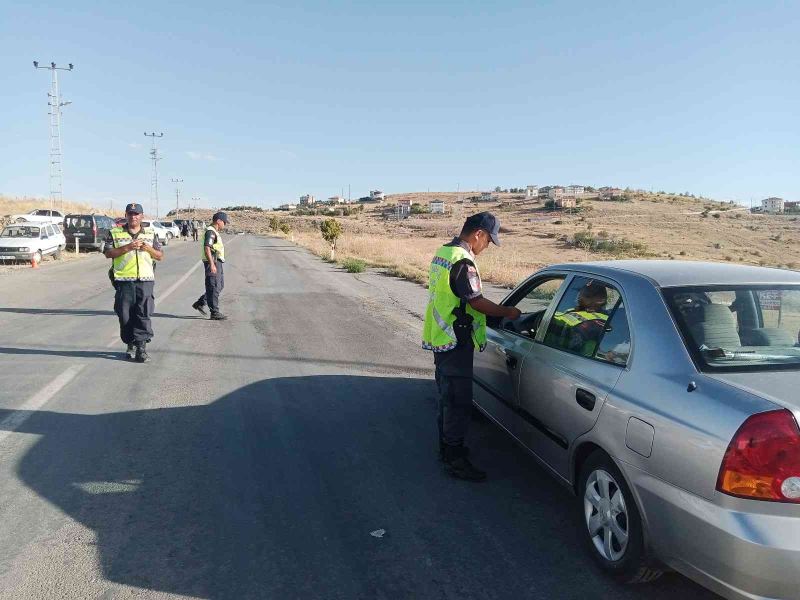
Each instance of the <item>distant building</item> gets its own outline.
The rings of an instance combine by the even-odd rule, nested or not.
[[[488,202],[493,201],[497,199],[497,196],[491,192],[482,192],[481,195],[480,200],[486,202]]]
[[[559,198],[555,199],[555,207],[561,209],[574,208],[577,206],[577,202],[575,198],[571,197],[564,196]]]
[[[565,192],[566,196],[576,197],[584,194],[584,186],[575,185],[571,185],[566,187]]]
[[[300,196],[299,201],[300,205],[302,206],[306,206],[315,204],[316,200],[314,196],[309,194],[308,195]]]
[[[778,197],[771,197],[766,199],[762,200],[762,208],[764,212],[768,213],[779,214],[784,212],[785,208],[785,203],[783,199]]]
[[[606,187],[599,190],[599,200],[611,200],[615,198],[623,196],[623,190],[619,188]]]
[[[328,203],[333,204],[346,204],[347,202],[345,198],[343,196],[335,195],[335,196],[328,198]]]
[[[411,209],[411,200],[400,200],[395,208],[395,215],[398,220],[402,218],[406,218],[410,215]]]
[[[526,188],[525,195],[527,199],[538,198],[539,192],[538,186],[532,185],[528,185]]]
[[[548,191],[548,198],[552,200],[558,200],[566,196],[565,189],[560,186],[552,186]]]
[[[784,201],[784,212],[797,212],[800,208],[800,202],[796,201]]]
[[[284,204],[279,206],[274,210],[287,211],[292,211],[296,209],[296,205],[294,204]]]
[[[433,214],[444,214],[445,210],[445,205],[444,201],[440,200],[434,200],[430,202],[430,212]]]
[[[415,203],[413,199],[402,199],[398,201],[398,206],[402,206],[406,207],[410,210],[411,206]]]
[[[371,190],[370,193],[370,199],[373,201],[378,202],[382,202],[384,199],[384,192],[380,190]]]

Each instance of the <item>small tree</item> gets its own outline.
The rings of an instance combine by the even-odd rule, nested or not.
[[[280,219],[276,216],[271,216],[269,222],[269,226],[272,231],[275,232],[279,229],[280,223]]]
[[[335,219],[325,219],[320,225],[320,229],[323,239],[331,245],[331,260],[335,260],[335,255],[336,243],[342,232],[340,223]]]

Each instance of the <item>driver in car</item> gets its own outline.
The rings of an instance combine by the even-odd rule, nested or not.
[[[577,298],[577,306],[564,312],[556,312],[553,319],[555,325],[553,334],[549,334],[548,344],[564,348],[588,357],[593,355],[599,341],[605,329],[608,318],[605,308],[607,301],[607,287],[601,283],[592,280],[580,289]]]

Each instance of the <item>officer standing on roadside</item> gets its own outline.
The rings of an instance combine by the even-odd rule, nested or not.
[[[150,342],[153,336],[151,317],[154,311],[154,262],[162,260],[163,254],[160,244],[152,228],[145,228],[141,226],[143,210],[139,203],[131,203],[126,206],[127,224],[112,228],[106,236],[104,256],[113,260],[112,267],[114,286],[116,290],[114,308],[120,322],[120,337],[127,346],[126,352],[129,358],[141,363],[149,362],[149,357],[146,351],[146,344]]]
[[[202,314],[206,316],[205,305],[209,307],[211,320],[224,320],[228,318],[219,311],[219,297],[224,287],[224,280],[223,265],[225,261],[224,245],[220,234],[228,223],[228,218],[225,212],[218,212],[213,215],[211,224],[206,228],[202,245],[202,257],[205,275],[205,293],[191,306]]]
[[[423,348],[434,352],[435,373],[439,394],[438,428],[440,457],[451,477],[473,481],[483,481],[487,474],[473,466],[468,457],[468,449],[464,444],[472,409],[473,349],[483,350],[486,343],[486,316],[518,319],[521,313],[517,308],[498,305],[482,296],[482,285],[475,259],[491,242],[498,246],[499,221],[491,213],[483,212],[467,218],[459,236],[443,246],[436,252],[429,270],[429,297],[423,329]]]

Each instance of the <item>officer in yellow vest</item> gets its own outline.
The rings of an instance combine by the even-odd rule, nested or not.
[[[160,243],[153,229],[141,227],[143,208],[139,203],[131,203],[126,206],[127,223],[120,227],[115,227],[110,230],[105,243],[105,256],[113,260],[112,267],[114,286],[116,290],[114,308],[119,320],[121,340],[128,346],[126,352],[129,358],[142,363],[150,361],[146,349],[146,344],[150,342],[153,336],[151,316],[154,311],[154,285],[155,279],[154,262],[162,260],[163,256]]]
[[[475,259],[491,242],[498,246],[499,221],[491,213],[483,212],[467,218],[459,236],[441,247],[436,253],[430,266],[428,291],[429,297],[423,329],[423,348],[433,351],[439,398],[438,424],[440,458],[450,476],[471,481],[480,481],[486,479],[486,473],[476,468],[468,459],[468,450],[464,444],[472,408],[472,389],[473,355],[475,349],[482,351],[486,343],[486,316],[492,316],[516,319],[521,316],[518,308],[501,306],[483,297],[481,281]]]
[[[228,218],[225,212],[216,212],[212,218],[212,224],[207,227],[204,236],[202,246],[202,255],[205,277],[205,293],[191,306],[202,314],[206,315],[205,306],[209,307],[211,320],[224,320],[228,318],[219,311],[219,296],[224,287],[224,276],[223,267],[225,260],[225,249],[220,234],[228,223]]]
[[[607,289],[605,285],[597,281],[591,280],[578,291],[576,306],[564,312],[556,312],[553,317],[553,324],[548,332],[545,342],[550,345],[561,347],[588,357],[592,357],[603,334],[607,325],[608,313],[604,311],[607,300]]]

